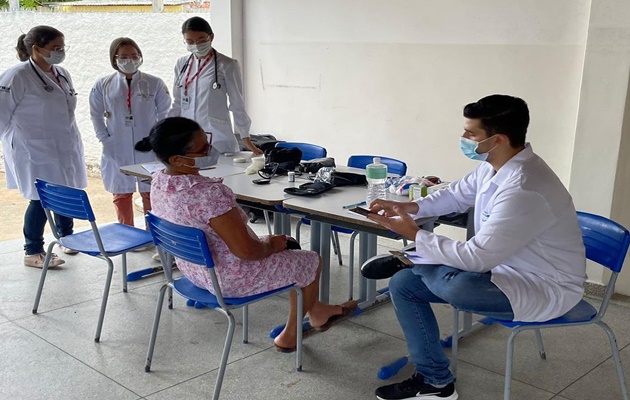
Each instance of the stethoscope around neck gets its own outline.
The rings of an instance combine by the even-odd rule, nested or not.
[[[46,81],[35,66],[29,57],[29,63],[31,67],[35,73],[44,85],[45,92],[53,92],[54,88],[50,83]],[[64,75],[59,73],[52,65],[51,67],[55,74],[65,80],[68,86],[69,91],[68,95],[72,95],[76,94],[74,90],[70,85],[69,80]],[[61,90],[65,92],[62,88]]]
[[[213,53],[214,75],[214,81],[211,87],[213,90],[217,90],[221,88],[221,84],[218,81],[218,69],[217,52],[214,48],[212,49]],[[178,87],[182,87],[181,83],[181,79],[184,73],[189,66],[195,54],[191,54],[186,61],[186,62],[180,71],[178,75],[176,80],[176,84]]]

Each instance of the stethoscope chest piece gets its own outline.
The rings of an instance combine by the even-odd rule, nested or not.
[[[45,85],[47,86],[44,86],[45,91],[50,92],[54,91],[53,90],[53,87],[49,85]]]
[[[104,114],[104,118],[109,118],[111,115],[111,113],[107,111],[105,111]]]
[[[215,90],[220,89],[221,87],[221,85],[217,82],[215,81],[212,85],[212,89]]]

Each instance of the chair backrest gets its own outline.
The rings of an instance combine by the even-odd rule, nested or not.
[[[372,163],[374,157],[380,157],[382,163],[388,166],[388,173],[396,174],[400,176],[406,175],[407,170],[407,166],[405,162],[392,158],[375,155],[353,155],[348,158],[347,166],[351,167],[364,169],[367,165]]]
[[[86,192],[83,190],[57,184],[50,183],[40,179],[36,179],[35,184],[43,209],[52,211],[57,214],[76,219],[87,220],[93,222],[96,220]]]
[[[600,216],[583,212],[578,212],[578,221],[582,232],[587,258],[617,273],[621,272],[630,243],[630,233],[625,227],[607,218]]]
[[[211,268],[215,267],[209,248],[205,234],[202,230],[192,227],[188,227],[172,223],[161,218],[148,211],[146,218],[148,228],[152,235],[155,245],[160,247],[170,254],[184,260]]]
[[[630,233],[625,227],[605,217],[583,212],[577,212],[579,225],[581,229],[586,252],[586,258],[595,262],[609,269],[613,272],[610,278],[599,309],[592,322],[598,322],[604,315],[613,293],[618,274],[622,269],[630,243]]]
[[[278,142],[275,147],[290,148],[295,147],[299,148],[302,152],[302,160],[306,161],[318,158],[322,158],[327,156],[327,150],[323,147],[316,145],[308,143],[296,142]]]

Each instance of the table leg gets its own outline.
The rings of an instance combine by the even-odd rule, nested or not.
[[[322,258],[322,268],[320,277],[319,300],[324,303],[329,303],[330,281],[330,261],[331,239],[331,224],[321,223],[320,226],[320,249],[319,253]],[[311,235],[313,235],[312,231]]]
[[[291,236],[291,231],[290,214],[281,212],[274,212],[274,220],[273,225],[274,233],[278,235],[282,234]]]
[[[359,234],[359,261],[358,265],[362,265],[367,259],[377,254],[377,236],[369,233],[361,232]],[[376,300],[377,293],[376,290],[376,281],[366,279],[359,273],[359,302],[366,302],[365,306],[372,305]]]

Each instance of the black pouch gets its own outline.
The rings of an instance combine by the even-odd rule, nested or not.
[[[298,147],[288,148],[281,148],[275,147],[264,151],[265,161],[265,166],[257,173],[262,177],[268,179],[274,176],[285,175],[290,171],[294,171],[301,161],[302,152]]]
[[[299,165],[299,171],[305,173],[313,173],[313,174],[318,172],[320,168],[327,167],[336,167],[335,163],[334,158],[330,157],[326,157],[324,158],[319,158],[301,162]]]
[[[300,196],[313,196],[318,195],[329,190],[333,188],[334,186],[328,183],[320,182],[316,182],[312,183],[307,183],[303,184],[298,187],[293,187],[285,188],[284,191],[289,194]]]
[[[342,186],[357,185],[367,185],[367,180],[365,175],[353,173],[335,171],[331,173],[331,184],[336,187]]]

